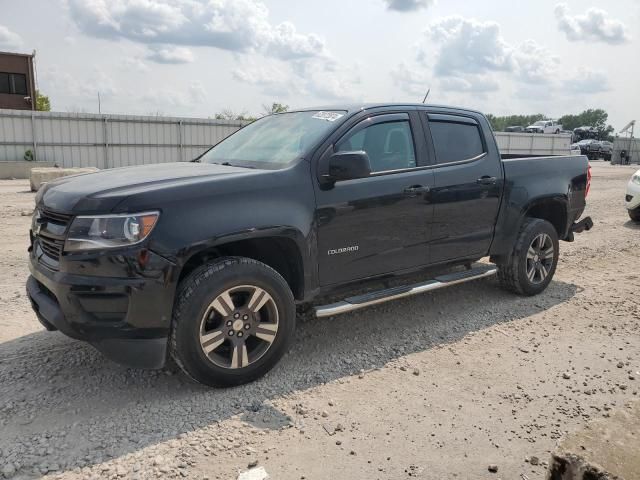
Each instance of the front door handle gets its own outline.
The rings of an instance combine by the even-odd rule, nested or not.
[[[491,185],[496,184],[497,181],[496,177],[486,176],[482,176],[476,180],[476,183],[483,185]]]
[[[430,191],[430,187],[426,186],[418,185],[414,185],[409,187],[404,188],[403,192],[405,195],[414,196],[424,193],[428,193]]]

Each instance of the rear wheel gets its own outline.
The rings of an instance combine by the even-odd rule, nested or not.
[[[498,276],[501,287],[522,295],[534,295],[543,291],[548,285],[553,277],[557,265],[559,249],[558,235],[554,227],[548,221],[534,218],[527,218],[522,227],[510,256],[502,263],[498,265]]]
[[[286,351],[293,337],[295,326],[295,307],[292,293],[286,281],[274,270],[261,262],[241,257],[226,257],[205,265],[196,270],[181,283],[174,312],[170,345],[172,356],[185,373],[198,382],[213,386],[227,386],[247,383],[265,374],[275,365]]]

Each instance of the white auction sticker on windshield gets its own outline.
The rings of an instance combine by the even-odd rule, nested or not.
[[[331,122],[335,121],[345,115],[337,112],[325,111],[321,111],[314,114],[312,118],[314,118],[324,120]]]

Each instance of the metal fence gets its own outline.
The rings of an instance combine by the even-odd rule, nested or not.
[[[571,151],[571,135],[565,134],[549,134],[527,133],[495,132],[494,133],[501,154],[516,155],[521,155],[525,156],[530,155],[542,156],[565,155],[570,155]]]
[[[36,162],[51,162],[63,167],[96,167],[101,169],[125,166],[189,160],[237,130],[248,122],[191,118],[48,112],[37,112],[0,109],[0,162],[19,161],[30,155]],[[571,141],[568,135],[517,134],[496,132],[496,138],[503,153],[529,155],[569,155]]]
[[[189,118],[49,112],[37,112],[0,109],[0,162],[25,160],[25,155],[31,155],[36,162],[55,162],[61,167],[97,167],[102,169],[124,166],[190,160],[243,126],[246,122],[206,119]]]
[[[618,137],[613,142],[612,164],[619,164],[623,162],[633,164],[640,164],[640,138]],[[622,155],[624,151],[624,160]]]

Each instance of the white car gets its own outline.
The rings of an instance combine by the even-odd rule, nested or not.
[[[636,222],[640,222],[640,170],[637,170],[632,176],[628,184],[625,199],[625,205],[632,220]]]
[[[562,125],[555,120],[542,120],[536,122],[525,129],[526,132],[533,133],[542,133],[559,134],[563,129]]]

